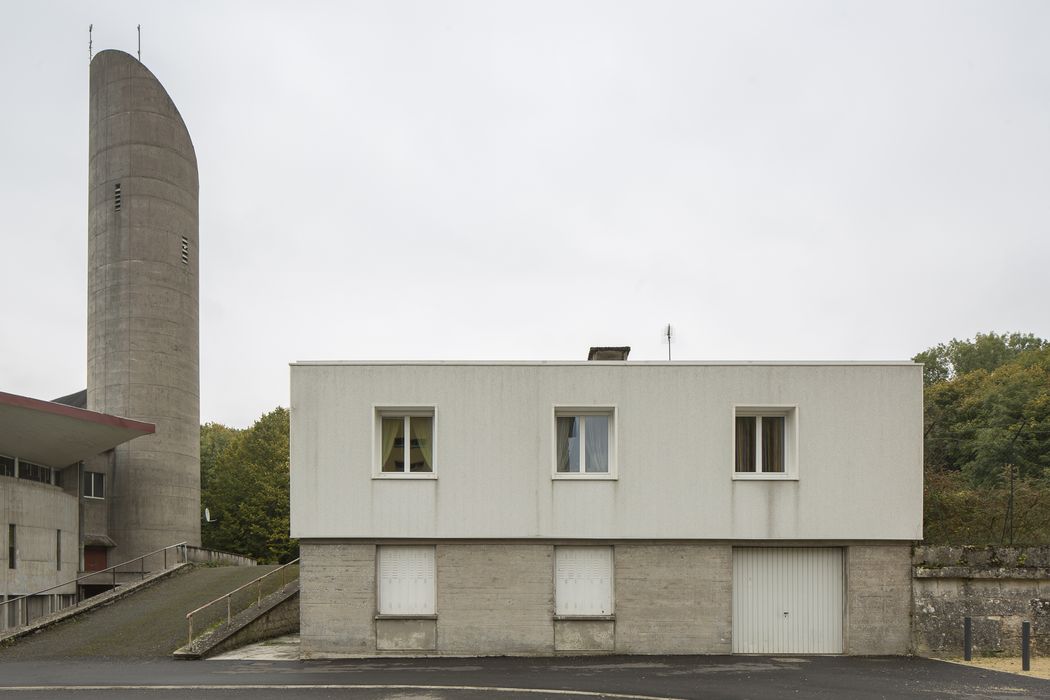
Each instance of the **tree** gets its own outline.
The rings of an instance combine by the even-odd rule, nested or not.
[[[210,506],[209,500],[203,496],[210,493],[212,478],[215,466],[222,452],[243,430],[231,428],[218,423],[210,422],[201,426],[200,438],[201,442],[201,475],[202,507]]]
[[[912,361],[924,363],[924,383],[928,386],[942,381],[946,381],[979,369],[990,372],[1028,351],[1046,348],[1050,343],[1031,334],[1013,333],[998,334],[993,331],[986,334],[977,333],[973,340],[963,340],[953,339],[947,343],[942,343],[917,354]]]
[[[287,409],[277,408],[262,416],[251,428],[236,430],[210,424],[202,430],[202,500],[216,522],[203,524],[202,540],[207,547],[253,556],[263,562],[287,562],[298,556],[298,544],[289,538],[289,422]],[[208,467],[208,475],[204,474],[206,448],[215,459]]]
[[[1050,347],[1022,352],[989,372],[983,366],[927,386],[925,390],[925,464],[927,468],[965,471],[976,483],[1001,479],[1003,464],[1014,464],[1021,476],[1043,476],[1050,465]]]
[[[913,359],[926,362],[925,383],[924,467],[926,476],[925,527],[927,540],[963,544],[1001,543],[1016,540],[1045,543],[1050,541],[1050,343],[1031,334],[987,334],[978,334],[972,341],[955,339],[922,352]]]

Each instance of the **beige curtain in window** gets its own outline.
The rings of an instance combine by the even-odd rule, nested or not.
[[[410,420],[410,426],[411,438],[415,440],[421,452],[425,466],[424,471],[428,472],[433,471],[432,452],[433,420],[431,417],[412,417]]]
[[[557,458],[557,472],[570,472],[569,455],[569,439],[575,420],[573,417],[557,417],[556,422]]]
[[[385,471],[385,466],[390,457],[397,435],[403,424],[403,418],[382,418],[382,428],[381,457],[381,466]]]
[[[782,473],[784,469],[784,436],[785,418],[769,416],[762,418],[762,472]]]
[[[756,443],[755,438],[755,417],[737,417],[735,435],[735,471],[740,472],[754,472],[756,467],[755,450]]]

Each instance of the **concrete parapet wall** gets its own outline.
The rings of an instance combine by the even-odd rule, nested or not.
[[[912,561],[913,567],[912,605],[913,609],[913,642],[916,653],[938,656],[960,656],[963,652],[964,617],[972,617],[973,649],[975,655],[1018,655],[1020,651],[1021,622],[1028,620],[1032,625],[1033,654],[1050,653],[1050,546],[1028,548],[924,546],[915,548]]]
[[[209,563],[232,566],[256,566],[257,562],[253,558],[241,555],[199,547],[191,546],[186,546],[186,553],[187,561],[193,563]]]
[[[173,653],[176,659],[198,659],[214,656],[253,643],[298,631],[300,620],[299,587],[297,582],[293,582],[269,595],[257,606],[252,606],[236,615],[230,623],[224,623]]]

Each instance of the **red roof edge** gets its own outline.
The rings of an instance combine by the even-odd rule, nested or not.
[[[144,434],[154,434],[157,428],[154,424],[97,412],[56,403],[8,393],[0,391],[0,405],[4,405],[38,411],[92,423],[138,431]]]

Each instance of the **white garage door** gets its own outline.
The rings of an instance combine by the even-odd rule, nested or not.
[[[733,595],[732,628],[734,653],[778,654],[789,653],[842,653],[843,564],[841,548],[750,548],[734,548],[733,565]]]

